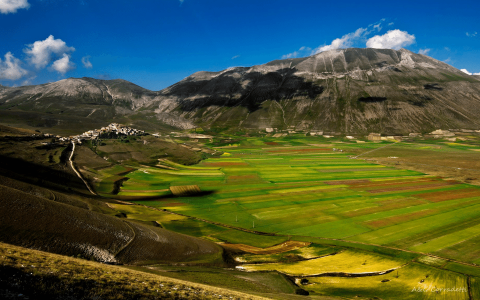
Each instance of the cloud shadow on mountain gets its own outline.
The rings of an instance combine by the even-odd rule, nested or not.
[[[306,97],[310,99],[314,99],[324,91],[324,87],[316,84],[293,74],[298,70],[289,68],[285,68],[277,71],[264,74],[257,72],[252,72],[244,74],[240,81],[229,75],[230,74],[221,75],[209,80],[193,81],[186,81],[173,87],[166,96],[175,96],[183,99],[180,100],[180,106],[183,111],[192,111],[199,108],[203,108],[213,106],[224,106],[229,107],[240,106],[245,107],[251,112],[257,111],[265,100],[272,100],[279,101],[283,99],[291,99],[295,97]],[[195,97],[194,100],[188,100],[184,98]]]

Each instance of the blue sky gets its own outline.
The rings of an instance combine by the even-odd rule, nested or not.
[[[349,1],[219,0],[0,0],[0,84],[10,86],[45,83],[71,77],[90,77],[102,79],[121,78],[152,90],[160,90],[198,71],[218,71],[234,66],[250,66],[288,57],[300,57],[335,48],[360,47],[405,48],[417,53],[422,53],[472,73],[480,73],[480,1]]]

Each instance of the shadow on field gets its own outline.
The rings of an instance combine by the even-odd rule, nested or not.
[[[190,194],[181,196],[174,195],[173,193],[168,195],[156,196],[122,196],[116,195],[114,199],[129,201],[158,201],[175,199],[185,197],[202,197],[214,194],[216,191],[214,190],[212,191],[202,191],[194,194]]]
[[[55,190],[63,191],[67,190],[72,191],[85,191],[88,193],[84,184],[75,174],[69,172],[69,170],[67,166],[56,168],[51,168],[16,158],[0,155],[0,174],[24,182],[49,188]]]

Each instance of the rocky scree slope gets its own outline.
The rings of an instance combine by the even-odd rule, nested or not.
[[[404,49],[398,51],[387,49],[343,49],[324,52],[310,57],[274,61],[260,66],[231,68],[220,72],[199,72],[159,92],[161,100],[149,107],[158,113],[177,114],[183,118],[205,127],[264,128],[270,127],[282,129],[319,130],[327,132],[358,133],[378,132],[396,134],[412,132],[428,132],[436,128],[463,128],[478,129],[480,125],[480,82],[476,77],[468,75],[453,67],[424,55],[416,54]]]

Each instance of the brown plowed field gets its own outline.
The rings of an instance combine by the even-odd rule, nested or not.
[[[435,183],[424,185],[405,186],[395,187],[384,189],[368,190],[368,192],[373,193],[395,192],[400,191],[415,190],[424,189],[428,189],[442,187],[457,184],[456,182],[437,182],[439,183]]]
[[[363,184],[370,183],[370,180],[359,179],[355,179],[353,180],[344,180],[330,181],[326,181],[325,184],[332,185],[348,185]]]
[[[412,213],[395,216],[377,220],[365,222],[364,224],[371,228],[377,229],[378,228],[385,227],[413,220],[422,218],[423,217],[435,214],[436,214],[440,211],[433,209],[426,209],[428,210],[424,210]]]
[[[438,202],[458,199],[465,198],[477,197],[480,196],[480,190],[476,188],[468,188],[464,189],[438,192],[426,193],[416,195],[414,196],[418,197],[434,202]]]
[[[293,241],[287,241],[280,244],[271,247],[265,248],[260,248],[243,244],[222,244],[223,247],[228,248],[237,249],[246,252],[254,254],[274,254],[281,253],[298,249],[305,247],[310,245],[311,243],[307,242]]]
[[[419,178],[414,181],[411,179],[398,180],[394,180],[386,182],[377,182],[365,183],[353,184],[352,183],[351,188],[360,188],[365,189],[379,187],[397,186],[413,184],[424,182],[440,181],[439,180],[439,178]]]
[[[388,201],[392,203],[387,203],[383,205],[376,207],[371,207],[348,212],[345,213],[345,216],[350,217],[355,217],[359,216],[372,214],[380,212],[412,206],[424,204],[426,203],[425,201],[418,199],[401,199],[399,200],[394,202]],[[381,203],[380,201],[379,204]]]

